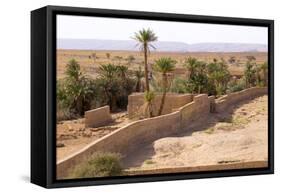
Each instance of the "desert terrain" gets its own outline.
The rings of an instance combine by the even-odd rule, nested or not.
[[[172,137],[161,138],[151,144],[146,145],[141,149],[131,154],[122,164],[125,169],[134,170],[142,170],[175,167],[208,165],[219,164],[237,163],[255,161],[267,161],[268,119],[267,96],[262,96],[249,101],[244,101],[231,107],[222,113],[211,114],[208,118],[194,126],[186,132],[177,135]],[[116,130],[132,121],[127,118],[127,114],[125,112],[112,114],[114,121],[107,126],[95,128],[85,128],[83,119],[64,121],[59,122],[57,126],[57,159],[58,161],[78,151],[90,143]]]
[[[267,161],[268,157],[268,127],[267,96],[263,96],[247,102],[242,102],[232,107],[223,113],[217,114],[212,114],[207,120],[205,119],[198,125],[193,127],[193,129],[174,137],[168,137],[159,139],[151,144],[145,146],[126,160],[124,164],[126,168],[133,170],[140,169],[142,170],[164,168],[171,168],[189,166],[189,167],[196,166],[223,164],[257,161]]]
[[[116,113],[112,114],[113,121],[107,125],[102,127],[92,128],[86,128],[85,125],[84,118],[72,120],[62,121],[57,124],[57,161],[58,161],[78,151],[90,143],[114,131],[130,122],[125,111],[120,113]]]
[[[77,50],[68,50],[59,49],[57,52],[57,74],[58,78],[62,78],[66,65],[70,59],[76,59],[81,64],[81,69],[85,72],[90,76],[94,78],[97,76],[99,65],[104,64],[111,63],[119,65],[124,65],[128,66],[130,70],[136,70],[140,65],[143,69],[143,53],[136,51],[109,51]],[[207,62],[211,62],[214,58],[219,59],[223,58],[228,63],[230,71],[232,75],[242,75],[244,70],[244,66],[247,60],[246,56],[254,56],[257,63],[262,63],[267,61],[267,52],[231,52],[227,53],[225,52],[221,53],[213,52],[150,52],[149,59],[149,63],[151,64],[157,59],[164,57],[171,57],[177,61],[176,68],[174,72],[179,75],[183,75],[186,73],[186,69],[183,66],[184,60],[188,57],[194,57],[200,60]],[[228,61],[232,57],[236,58],[234,62],[230,65]],[[133,55],[134,59],[128,59]]]
[[[103,124],[98,127],[85,127],[85,111],[78,116],[57,120],[56,134],[57,138],[57,164],[61,166],[58,173],[61,178],[66,176],[64,168],[76,165],[72,161],[80,155],[88,159],[92,153],[84,150],[93,148],[100,142],[104,143],[105,154],[120,153],[120,158],[116,157],[123,170],[132,172],[161,169],[166,168],[175,169],[183,167],[196,167],[212,165],[239,164],[239,165],[257,161],[268,162],[268,112],[267,107],[268,101],[266,87],[266,76],[260,76],[262,71],[248,70],[251,74],[251,85],[242,85],[232,93],[238,92],[243,98],[235,102],[233,106],[229,107],[224,111],[212,112],[209,97],[213,97],[215,106],[220,106],[215,100],[228,95],[232,92],[226,91],[214,95],[208,91],[203,92],[199,90],[185,91],[184,94],[191,94],[193,99],[199,96],[201,100],[199,104],[193,100],[197,107],[188,106],[186,110],[192,113],[187,117],[179,111],[180,119],[163,125],[153,124],[158,129],[143,128],[144,124],[128,132],[128,138],[124,131],[135,126],[135,121],[148,122],[161,118],[166,115],[170,119],[175,117],[165,113],[130,119],[128,108],[130,101],[126,101],[133,92],[143,92],[134,89],[128,93],[121,88],[127,87],[125,79],[135,74],[140,66],[144,70],[143,53],[136,51],[109,51],[77,50],[65,50],[59,49],[57,53],[57,79],[64,82],[75,94],[77,88],[67,85],[67,79],[60,79],[70,75],[65,74],[68,62],[72,59],[77,66],[77,75],[82,75],[99,84],[91,95],[72,96],[77,100],[89,98],[90,101],[98,101],[103,98],[107,99],[106,103],[102,103],[98,106],[94,106],[89,110],[96,111],[103,106],[114,107],[113,99],[118,96],[126,106],[115,110],[107,108],[112,121]],[[253,68],[258,68],[267,61],[267,52],[219,52],[149,52],[148,65],[148,70],[156,71],[150,69],[156,60],[171,58],[176,61],[175,65],[169,73],[173,74],[172,78],[179,77],[184,80],[191,79],[186,67],[184,67],[185,60],[189,57],[196,58],[198,65],[203,61],[211,65],[215,58],[220,61],[224,60],[228,74],[227,85],[231,79],[244,81],[246,64],[254,60]],[[101,73],[100,65],[112,66],[107,64],[128,67],[127,74],[123,77],[119,74],[111,80],[109,74],[103,78],[104,84],[99,80]],[[148,134],[153,137],[162,131],[169,131],[168,135],[149,141],[145,141],[138,145],[139,141]],[[60,85],[61,89],[68,94],[61,99],[61,103],[73,94]],[[137,149],[131,153],[130,149],[126,150],[127,145],[123,146],[124,142],[133,147],[136,141]],[[176,126],[180,123],[180,133],[175,134],[170,132]],[[215,83],[225,83],[224,79],[218,76]],[[256,90],[264,91],[261,96],[250,92]],[[114,139],[110,139],[115,136],[124,141],[116,143]],[[69,111],[73,105],[78,107],[79,103],[68,104]],[[212,79],[210,75],[220,75],[218,74],[209,74],[205,79]],[[240,93],[241,90],[246,92],[247,98]],[[145,109],[148,104],[148,100],[141,107]],[[254,96],[260,96],[253,99],[244,101]],[[78,77],[75,81],[82,83]],[[221,88],[215,86],[216,92]],[[152,101],[152,106],[158,104]],[[98,95],[97,88],[101,89]],[[206,110],[208,116],[204,117]],[[94,82],[88,82],[91,86]],[[174,114],[178,110],[172,110]],[[161,105],[165,106],[164,100]],[[174,95],[181,95],[180,92]],[[220,73],[225,72],[220,69]],[[197,112],[200,117],[196,117]],[[87,86],[84,91],[87,92]],[[216,66],[218,61],[215,60]],[[169,74],[161,74],[167,76]],[[114,91],[118,88],[118,92]],[[79,167],[77,159],[77,167]]]

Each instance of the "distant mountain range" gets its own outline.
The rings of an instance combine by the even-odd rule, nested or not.
[[[156,50],[154,51],[171,52],[267,52],[267,45],[263,44],[238,43],[203,43],[189,44],[182,42],[162,41],[158,41],[152,43]],[[89,50],[121,50],[136,51],[138,50],[137,43],[133,40],[108,40],[86,39],[57,39],[57,49],[66,49]]]

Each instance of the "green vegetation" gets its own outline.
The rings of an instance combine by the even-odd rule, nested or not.
[[[161,73],[162,77],[162,86],[163,94],[161,100],[160,107],[158,113],[158,115],[161,115],[164,107],[165,99],[167,91],[169,86],[168,79],[168,73],[172,72],[174,70],[176,61],[171,59],[172,58],[161,58],[157,60],[156,60],[154,65],[153,67],[155,71]]]
[[[156,163],[152,160],[146,160],[145,159],[144,164],[149,165],[154,164]]]
[[[95,154],[89,159],[83,163],[76,166],[70,174],[69,174],[68,178],[88,178],[94,177],[115,176],[119,176],[122,174],[122,170],[120,162],[120,155],[113,153],[98,153],[96,154]]]
[[[66,70],[65,72],[66,78],[62,79],[57,82],[57,105],[59,110],[64,110],[66,116],[71,118],[75,115],[84,115],[84,112],[90,108],[91,102],[95,96],[95,85],[91,79],[87,78],[85,74],[80,70],[80,65],[76,60],[72,59],[66,66]]]
[[[177,61],[170,57],[164,57],[156,59],[152,67],[153,72],[148,72],[148,56],[151,48],[155,47],[151,44],[158,39],[155,33],[150,29],[142,29],[134,34],[133,39],[137,41],[140,50],[144,56],[144,62],[138,62],[140,67],[136,70],[129,69],[130,65],[136,60],[135,56],[129,55],[125,58],[118,56],[111,57],[111,53],[106,53],[104,57],[108,59],[112,59],[112,63],[101,64],[97,72],[97,76],[93,78],[88,77],[80,68],[79,64],[76,60],[72,59],[67,63],[63,78],[57,81],[57,120],[78,118],[84,115],[84,111],[106,105],[109,105],[112,112],[122,110],[126,110],[128,103],[128,96],[134,92],[144,92],[145,106],[145,115],[149,117],[158,116],[162,114],[164,108],[167,92],[183,93],[191,93],[195,94],[206,93],[210,95],[220,96],[232,92],[240,91],[246,88],[257,86],[268,86],[268,66],[267,62],[258,65],[254,56],[247,56],[247,62],[245,63],[244,76],[232,77],[228,69],[228,64],[223,58],[219,59],[214,59],[210,62],[202,61],[192,57],[187,57],[183,62],[183,67],[185,67],[188,73],[186,77],[174,75]],[[155,97],[155,93],[161,93],[162,97],[160,102],[160,106],[154,116],[152,109]],[[229,64],[238,64],[238,61],[233,55],[227,60]],[[91,53],[90,57],[94,59],[94,64],[97,57],[96,53]],[[142,69],[142,64],[144,67],[144,72]]]
[[[144,96],[144,97],[146,103],[145,107],[146,111],[144,111],[149,113],[149,117],[153,117],[153,112],[152,103],[155,97],[155,93],[152,91],[145,91]]]
[[[214,59],[214,61],[213,62],[208,64],[208,71],[207,73],[208,75],[209,89],[210,87],[215,89],[215,95],[221,95],[225,94],[230,80],[230,73],[228,70],[228,68],[225,61],[223,59],[220,61],[218,61]]]
[[[135,91],[137,92],[141,92],[141,81],[144,76],[144,72],[142,70],[141,66],[139,66],[138,70],[134,71],[134,74],[136,81]]]
[[[99,69],[99,76],[96,81],[97,81],[100,89],[99,95],[110,107],[111,111],[116,111],[119,109],[126,108],[128,101],[127,97],[134,91],[135,81],[135,79],[130,75],[129,74],[128,67],[120,65],[106,64],[105,65],[101,65]]]
[[[148,65],[148,54],[151,48],[156,48],[150,43],[156,41],[157,41],[157,37],[154,33],[153,31],[148,28],[149,29],[143,29],[137,32],[135,32],[133,39],[137,41],[139,46],[139,48],[144,54],[144,63],[145,69],[144,67],[145,86],[146,95],[148,95],[152,96],[150,90],[149,84]],[[149,114],[149,117],[152,117],[152,112],[151,108],[152,104],[152,100],[148,101],[147,102]],[[146,96],[145,99],[147,99]]]
[[[129,72],[127,66],[109,64],[101,65],[99,69],[98,76],[96,79],[88,78],[85,73],[81,71],[79,63],[72,58],[66,66],[65,78],[58,80],[57,85],[57,105],[58,109],[57,120],[71,119],[76,118],[83,116],[85,111],[102,106],[108,104],[110,107],[111,111],[116,111],[120,109],[125,109],[127,105],[128,101],[128,97],[135,89],[137,81]]]
[[[156,41],[157,41],[157,37],[152,30],[148,29],[143,29],[137,32],[136,32],[133,38],[133,39],[137,41],[139,45],[139,49],[144,53],[144,62],[145,70],[144,70],[146,86],[145,90],[148,91],[150,90],[149,85],[148,68],[148,54],[151,48],[156,48],[150,43]]]

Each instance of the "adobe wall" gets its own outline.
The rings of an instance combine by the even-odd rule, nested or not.
[[[221,111],[237,102],[259,96],[267,93],[267,88],[252,88],[224,96],[216,100],[213,96],[208,96],[205,94],[194,96],[193,101],[177,109],[175,112],[157,117],[140,120],[131,123],[113,132],[90,144],[78,152],[62,160],[57,163],[57,179],[65,177],[72,168],[96,152],[113,152],[120,153],[124,158],[128,154],[132,153],[134,150],[138,149],[144,144],[150,143],[157,139],[169,136],[182,131],[183,130],[188,130],[192,124],[195,124],[198,120],[208,116],[210,112]]]
[[[220,98],[216,99],[215,104],[215,111],[217,112],[221,112],[228,108],[229,107],[239,102],[252,99],[257,97],[263,95],[267,94],[268,89],[265,87],[252,87],[254,88],[249,88],[241,91],[232,93],[225,95]]]
[[[96,152],[111,152],[120,153],[124,157],[129,153],[137,149],[143,144],[151,142],[162,137],[165,137],[169,135],[177,132],[180,128],[181,115],[179,111],[166,115],[163,115],[158,117],[150,118],[133,122],[117,130],[112,133],[105,136],[89,145],[82,150],[63,160],[58,162],[57,167],[57,178],[63,177],[67,175],[69,169],[73,168],[77,164],[82,161]]]
[[[182,127],[186,127],[187,126],[192,122],[196,121],[198,118],[202,118],[207,116],[210,112],[210,101],[211,97],[209,98],[207,94],[201,94],[196,96],[195,95],[193,102],[187,104],[180,108],[179,110],[181,113],[181,121]]]
[[[193,95],[191,94],[181,94],[167,93],[165,102],[162,114],[168,114],[188,103],[192,101],[193,99]],[[131,118],[137,117],[143,113],[143,106],[145,102],[144,99],[144,93],[134,93],[128,96],[128,104],[127,109],[128,113],[128,117]],[[156,94],[155,98],[153,101],[153,115],[157,115],[160,106],[162,95],[163,94]]]
[[[96,109],[90,110],[85,112],[85,127],[99,127],[104,125],[112,121],[111,115],[110,114],[110,110],[109,106],[105,106]]]

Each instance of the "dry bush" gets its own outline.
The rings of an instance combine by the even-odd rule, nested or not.
[[[79,165],[75,167],[71,173],[69,174],[69,178],[86,178],[97,177],[114,176],[118,176],[122,174],[122,170],[120,162],[120,155],[115,153],[96,153],[90,158],[86,161]]]

